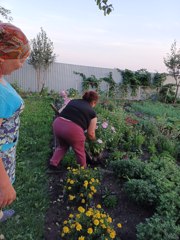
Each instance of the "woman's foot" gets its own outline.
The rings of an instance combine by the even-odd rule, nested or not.
[[[15,213],[16,212],[12,209],[8,209],[10,210],[3,210],[3,215],[0,219],[0,223],[5,221],[12,217]]]

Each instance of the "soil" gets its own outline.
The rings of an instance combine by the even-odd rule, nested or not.
[[[105,211],[113,218],[114,222],[115,229],[118,237],[122,240],[136,240],[136,226],[140,223],[145,221],[145,219],[151,217],[153,214],[153,210],[138,205],[129,199],[123,188],[123,182],[117,182],[112,172],[104,169],[99,166],[99,167],[103,174],[103,178],[101,182],[101,189],[98,194],[95,195],[94,201],[101,204]],[[47,170],[47,174],[49,175],[49,187],[50,205],[45,218],[45,240],[61,240],[61,235],[60,237],[63,221],[67,218],[71,211],[70,207],[67,204],[63,197],[63,191],[64,181],[67,173],[66,169],[61,166],[56,170],[50,169]],[[117,197],[118,201],[116,206],[112,208],[108,208],[102,205],[102,201],[103,191],[108,189],[108,193],[115,194]],[[122,223],[122,228],[120,229],[116,228],[117,223]]]

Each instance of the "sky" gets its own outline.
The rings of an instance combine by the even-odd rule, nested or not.
[[[56,55],[56,62],[79,65],[109,68],[118,68],[122,70],[128,69],[134,71],[138,70],[143,68],[150,72],[168,72],[164,63],[164,59],[170,51],[172,43],[176,40],[178,49],[180,48],[180,16],[179,12],[180,6],[180,0],[108,0],[113,5],[114,9],[110,15],[104,16],[103,11],[99,10],[94,0],[31,0],[27,1],[23,0],[1,0],[0,5],[11,11],[11,15],[13,19],[12,23],[22,29],[30,41],[34,39],[40,31],[41,26],[46,33],[49,39],[53,42],[54,52]]]

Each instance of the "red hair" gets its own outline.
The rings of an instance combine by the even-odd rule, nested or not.
[[[97,102],[99,98],[98,94],[96,93],[98,92],[92,91],[87,91],[83,94],[83,98],[82,96],[83,100],[85,100],[90,103],[93,101]]]

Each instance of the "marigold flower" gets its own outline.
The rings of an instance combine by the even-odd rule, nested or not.
[[[99,220],[97,219],[95,219],[93,223],[94,223],[94,225],[98,226],[99,224]]]
[[[66,219],[63,223],[63,224],[67,224],[67,220]]]
[[[70,184],[74,184],[74,182],[76,181],[72,180],[71,179]]]
[[[80,225],[79,222],[76,226],[76,230],[79,231],[83,230],[82,229],[81,223]]]
[[[89,198],[92,198],[92,194],[90,192],[88,195]]]
[[[69,214],[69,218],[73,218],[75,216],[73,214]]]
[[[83,199],[82,198],[81,203],[85,203],[85,199]]]
[[[110,238],[114,239],[116,235],[116,233],[117,232],[113,231],[111,232],[110,233]]]
[[[85,211],[85,210],[81,205],[79,208],[78,206],[78,210],[80,213],[84,213]]]
[[[100,209],[101,207],[100,203],[99,205],[98,203],[96,207]]]
[[[122,224],[120,223],[118,223],[117,226],[118,228],[122,228]]]
[[[81,236],[77,238],[79,239],[77,240],[85,240],[85,237]]]
[[[92,234],[93,233],[93,229],[92,228],[88,228],[87,232],[89,233],[87,234]]]
[[[74,195],[69,195],[69,200],[71,201],[76,197]]]
[[[66,226],[64,226],[63,229],[63,233],[69,233],[70,231],[70,229]]]
[[[112,223],[112,218],[110,217],[108,217],[107,222]]]
[[[92,214],[92,212],[88,210],[85,214],[87,215],[85,216],[91,216]]]

